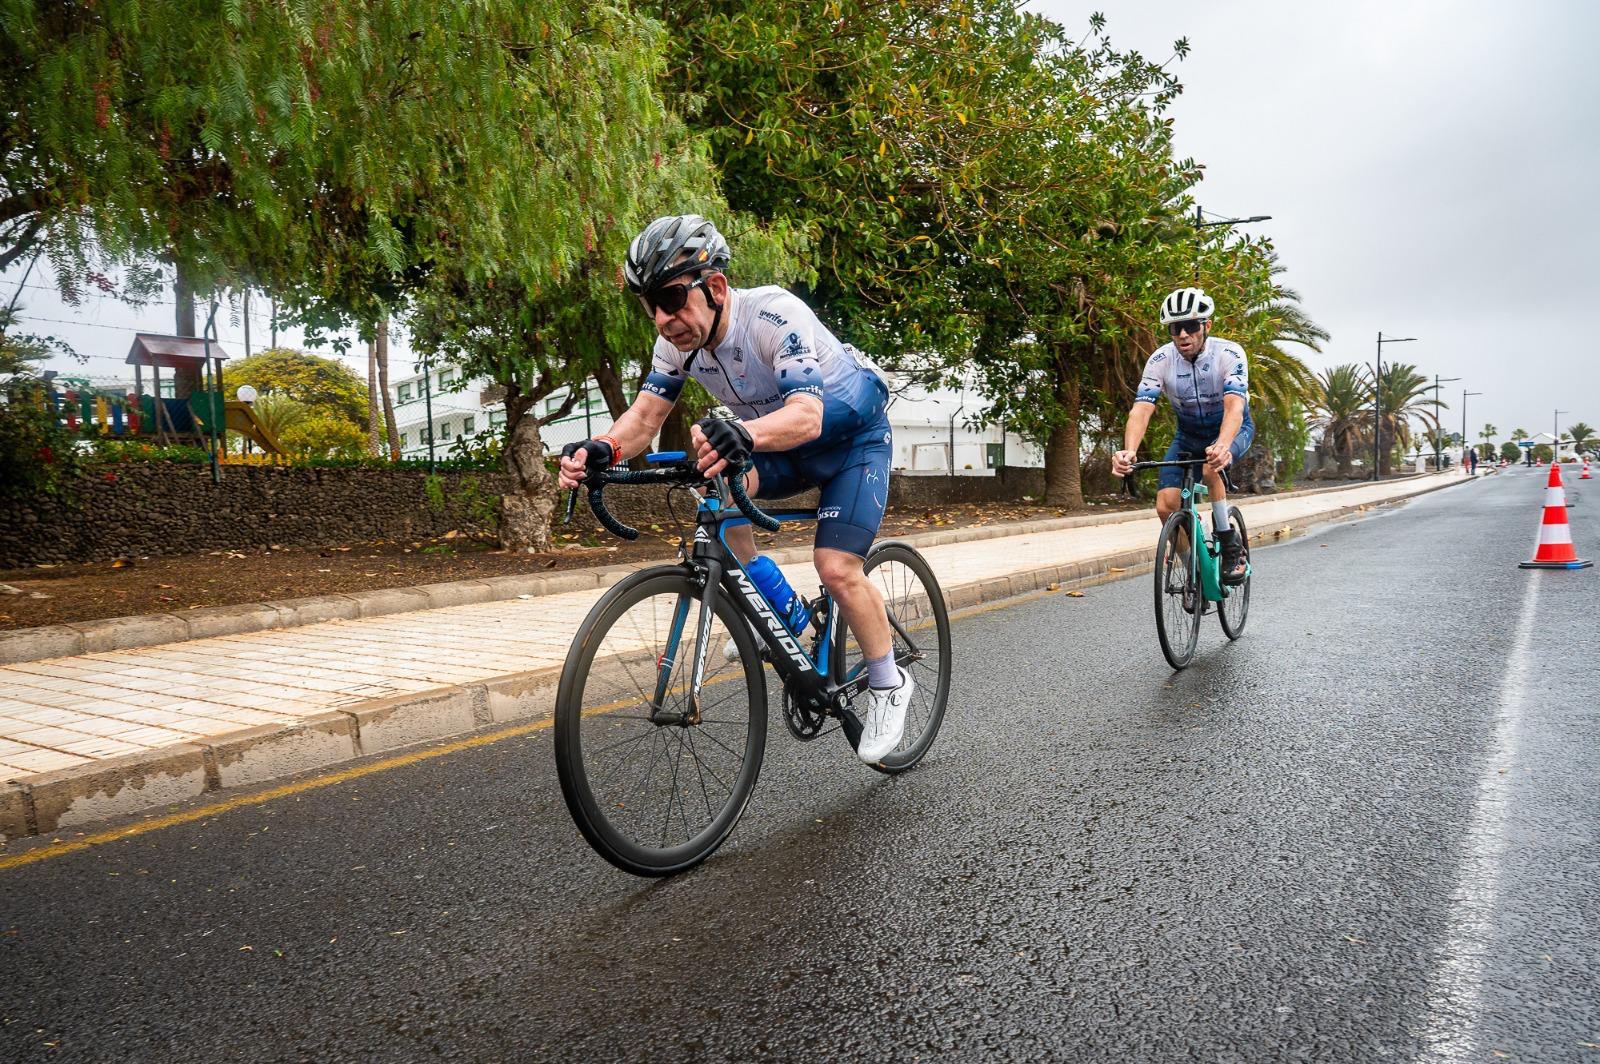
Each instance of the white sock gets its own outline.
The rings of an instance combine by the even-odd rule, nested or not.
[[[1228,505],[1224,502],[1218,501],[1213,503],[1213,525],[1216,533],[1221,534],[1230,531],[1231,527]]]

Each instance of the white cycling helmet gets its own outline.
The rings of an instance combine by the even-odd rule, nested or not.
[[[1175,322],[1193,320],[1208,321],[1214,313],[1214,302],[1201,289],[1194,287],[1176,289],[1164,299],[1161,310],[1161,323],[1167,326]]]

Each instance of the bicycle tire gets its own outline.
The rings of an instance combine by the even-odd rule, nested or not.
[[[1237,640],[1243,633],[1248,615],[1251,577],[1247,570],[1246,579],[1241,585],[1225,587],[1226,595],[1218,607],[1218,615],[1223,631],[1230,640]],[[1230,522],[1243,547],[1245,560],[1249,562],[1249,536],[1242,515],[1236,506],[1230,506]]]
[[[908,770],[921,761],[931,747],[945,715],[952,671],[950,625],[945,597],[926,559],[910,545],[888,540],[873,547],[866,559],[863,571],[877,583],[893,620],[915,641],[915,647],[908,646],[898,630],[894,632],[894,653],[912,675],[915,686],[907,713],[906,732],[896,749],[871,767],[888,775]],[[841,680],[864,665],[859,647],[844,630],[835,642],[830,665],[831,675]],[[916,640],[916,634],[932,628],[933,639]],[[902,662],[913,650],[921,656]]]
[[[685,711],[703,591],[683,566],[646,569],[613,586],[590,610],[570,647],[557,692],[554,723],[555,759],[564,799],[577,827],[591,847],[614,866],[638,876],[664,876],[684,871],[704,861],[727,839],[749,800],[760,772],[766,734],[767,688],[753,633],[728,597],[718,597],[708,643],[700,722],[657,723],[649,714],[659,688],[661,706]],[[645,754],[643,781],[610,786],[610,775]],[[650,808],[652,777],[663,762],[665,811]],[[726,663],[720,650],[730,636],[740,652],[737,661]],[[600,756],[618,751],[608,763]]]
[[[1162,529],[1156,550],[1154,573],[1154,604],[1158,637],[1162,652],[1173,669],[1181,670],[1193,661],[1205,605],[1197,571],[1197,550],[1205,549],[1203,537],[1190,535],[1191,548],[1187,561],[1177,548],[1176,538],[1192,519],[1189,509],[1181,509],[1169,516]]]

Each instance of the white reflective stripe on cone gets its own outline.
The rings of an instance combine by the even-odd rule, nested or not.
[[[1563,523],[1542,526],[1539,541],[1541,545],[1571,544],[1573,541],[1571,535],[1570,525]]]
[[[1547,487],[1544,506],[1547,508],[1554,507],[1565,507],[1564,490],[1562,487]]]

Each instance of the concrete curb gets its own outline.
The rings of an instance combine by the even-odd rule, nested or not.
[[[294,774],[324,769],[360,758],[460,736],[477,729],[551,716],[561,669],[554,666],[455,687],[446,687],[365,703],[347,710],[329,711],[285,725],[271,725],[36,776],[21,782],[0,782],[0,843],[139,813],[229,789],[256,786]],[[1136,576],[1151,570],[1155,547],[1145,548],[995,577],[944,589],[947,603],[953,614],[1036,593],[1067,591]],[[1295,537],[1313,527],[1460,483],[1453,481],[1429,486],[1397,499],[1348,506],[1308,517],[1300,524],[1252,533],[1252,542],[1276,542]],[[1146,511],[1123,519],[1148,519]]]
[[[318,623],[336,619],[352,619],[609,586],[638,567],[631,562],[594,568],[500,577],[199,609],[177,613],[139,615],[0,632],[0,665],[157,645]],[[1100,513],[911,534],[900,538],[918,548],[1137,520],[1148,516],[1148,510]],[[1352,489],[1350,484],[1249,497],[1277,500]],[[801,546],[774,551],[771,555],[779,565],[804,560],[810,556],[810,547]],[[1416,477],[1391,479],[1390,483],[1402,482]]]

